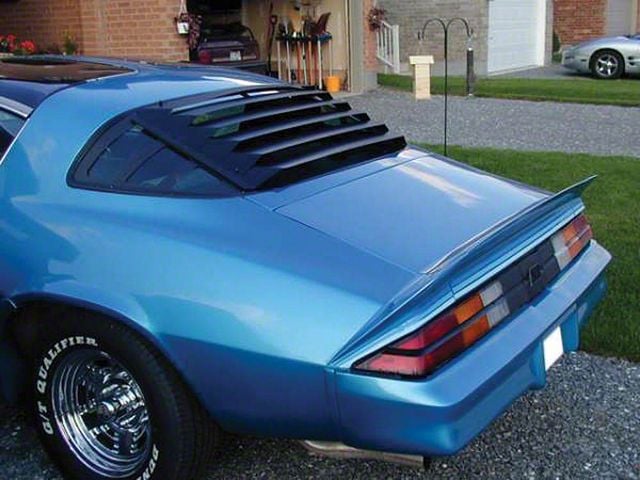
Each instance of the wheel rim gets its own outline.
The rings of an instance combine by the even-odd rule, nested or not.
[[[616,55],[610,54],[603,54],[597,58],[596,63],[596,69],[598,73],[602,76],[609,77],[614,75],[617,71],[619,67],[619,60]]]
[[[71,352],[62,359],[53,377],[51,390],[53,411],[58,428],[72,452],[84,465],[96,473],[109,478],[120,478],[132,474],[147,460],[151,447],[151,427],[145,399],[137,382],[126,369],[105,352],[94,349],[84,349]]]

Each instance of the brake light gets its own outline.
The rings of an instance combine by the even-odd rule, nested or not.
[[[579,215],[531,254],[505,270],[495,279],[413,333],[386,347],[377,353],[353,364],[356,370],[415,377],[423,376],[432,372],[444,363],[475,343],[511,314],[526,304],[583,250],[592,238],[591,228],[583,215]]]
[[[204,64],[211,64],[212,62],[212,53],[206,50],[200,50],[199,52],[198,50],[198,55],[199,63]]]
[[[551,240],[554,248],[556,258],[561,269],[570,263],[572,259],[576,257],[589,242],[592,238],[592,230],[584,215],[580,215],[566,227],[554,235]]]

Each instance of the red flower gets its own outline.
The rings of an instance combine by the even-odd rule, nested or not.
[[[37,50],[36,46],[34,42],[29,40],[25,40],[20,43],[20,49],[24,51],[25,53],[29,54],[33,54]]]

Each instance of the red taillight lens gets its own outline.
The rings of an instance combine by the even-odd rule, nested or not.
[[[199,50],[198,55],[199,63],[204,64],[211,64],[212,62],[212,55],[209,51],[205,50]]]
[[[540,292],[539,280],[549,282],[588,244],[592,237],[591,228],[583,215],[580,215],[522,261],[508,268],[493,281],[469,296],[450,310],[431,321],[414,333],[394,343],[375,354],[355,364],[353,368],[360,370],[415,377],[429,374],[445,362],[475,343],[514,311],[525,305],[531,298],[522,291]],[[521,267],[527,265],[528,269]]]
[[[576,257],[592,239],[592,230],[584,215],[580,215],[564,228],[553,236],[551,240],[560,270],[570,263],[572,259]]]

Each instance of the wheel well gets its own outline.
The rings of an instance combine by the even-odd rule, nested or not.
[[[36,354],[39,336],[47,326],[41,322],[52,314],[63,316],[73,313],[85,313],[107,321],[115,321],[123,324],[122,320],[95,309],[80,306],[56,300],[48,299],[44,300],[34,300],[22,303],[18,305],[7,321],[6,330],[7,338],[14,341],[21,355],[27,358],[31,358]]]
[[[90,306],[82,306],[55,299],[34,299],[19,304],[6,320],[4,331],[0,333],[0,346],[4,351],[6,356],[0,364],[0,397],[4,396],[7,401],[12,402],[18,401],[27,394],[27,383],[28,375],[17,375],[14,371],[26,371],[32,360],[38,353],[39,340],[40,336],[49,326],[45,319],[54,316],[64,317],[73,313],[89,314],[97,321],[101,320],[118,323],[131,331],[150,347],[157,351],[170,367],[177,371],[180,378],[188,385],[181,373],[158,347],[137,329],[131,327],[130,323],[115,315],[111,315]],[[12,365],[9,369],[2,363]]]
[[[602,53],[608,52],[617,54],[622,60],[622,66],[623,74],[626,69],[624,56],[618,51],[614,49],[610,48],[602,48],[593,52],[589,60],[589,66],[591,70],[593,68],[593,64],[597,55],[601,54]]]
[[[29,395],[27,370],[38,353],[38,342],[39,336],[47,326],[44,322],[45,318],[53,314],[63,316],[72,313],[80,313],[89,314],[97,320],[115,322],[131,331],[135,335],[144,343],[156,352],[165,362],[167,367],[172,369],[196,402],[202,407],[204,404],[199,394],[187,380],[180,369],[159,346],[150,339],[139,329],[133,327],[131,322],[116,314],[106,313],[96,307],[75,304],[56,299],[35,299],[20,303],[8,317],[4,326],[4,330],[0,332],[0,398],[4,397],[10,403],[15,403]],[[211,416],[212,420],[217,423],[215,417]]]

